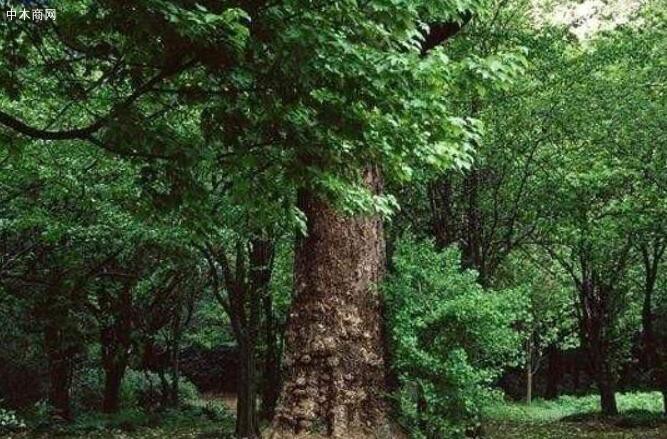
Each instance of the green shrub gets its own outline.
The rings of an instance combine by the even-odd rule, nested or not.
[[[101,405],[103,393],[103,373],[100,369],[94,368],[87,368],[76,374],[73,383],[72,395],[75,406],[79,409],[84,410],[99,409]]]
[[[122,432],[132,433],[131,436],[144,437],[143,431],[147,432],[146,437],[170,437],[176,431],[187,431],[191,433],[195,431],[209,432],[206,434],[198,432],[197,437],[233,438],[235,420],[234,416],[223,404],[216,401],[208,401],[197,400],[190,404],[185,404],[181,407],[157,411],[147,411],[140,408],[123,408],[118,413],[108,414],[91,411],[79,414],[72,423],[46,423],[42,425],[31,425],[33,431],[43,433],[51,437],[63,436],[70,437],[110,437],[108,432],[113,432],[113,437],[126,437]]]
[[[39,400],[34,405],[34,409],[30,417],[30,424],[31,428],[36,427],[37,429],[48,428],[55,420],[53,416],[54,410],[47,400]]]
[[[162,382],[158,374],[153,372],[128,369],[125,374],[121,385],[120,394],[121,408],[132,408],[153,409],[162,405],[166,398],[163,393]],[[82,370],[78,375],[74,384],[74,401],[78,410],[82,411],[99,410],[102,404],[104,384],[104,372],[96,367]],[[183,376],[179,380],[179,401],[184,402],[195,400],[199,397],[199,393],[195,385]],[[166,377],[167,385],[171,386],[170,378]]]
[[[476,272],[460,270],[460,253],[453,248],[438,253],[431,244],[406,240],[397,245],[394,264],[396,273],[389,277],[385,288],[393,355],[393,367],[399,376],[400,388],[398,396],[401,420],[415,438],[459,438],[473,433],[479,428],[481,408],[498,398],[498,393],[490,386],[507,365],[515,364],[520,357],[521,336],[512,326],[526,311],[522,293],[514,291],[486,291],[476,283]]]
[[[0,434],[6,434],[18,431],[26,428],[25,422],[13,411],[0,408]]]
[[[161,422],[158,416],[136,408],[125,408],[114,414],[105,414],[97,412],[90,412],[84,413],[77,417],[73,423],[55,428],[51,428],[50,432],[54,432],[59,431],[70,435],[87,436],[89,433],[100,432],[108,430],[119,430],[129,432],[134,431],[142,427],[152,427],[157,425]]]
[[[160,406],[167,399],[163,392],[162,383],[158,374],[151,372],[144,371],[128,370],[124,380],[122,389],[123,397],[134,402],[135,405],[145,408],[154,408]],[[199,399],[199,393],[195,385],[182,375],[179,379],[179,402],[187,402]],[[171,377],[165,377],[167,386],[171,388]]]

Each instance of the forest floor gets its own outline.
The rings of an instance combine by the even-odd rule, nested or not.
[[[491,439],[667,439],[667,418],[663,414],[662,396],[658,393],[628,393],[617,395],[621,415],[612,419],[601,419],[598,413],[598,399],[594,396],[577,397],[565,396],[553,401],[536,400],[530,406],[520,403],[502,403],[486,410],[486,420],[483,425],[484,437]],[[25,431],[4,436],[13,439],[43,439],[58,438],[81,439],[131,439],[168,438],[221,439],[233,437],[233,397],[228,395],[216,396],[207,395],[187,409],[165,413],[156,418],[131,410],[122,412],[112,418],[107,418],[102,415],[94,414],[79,417],[75,423],[59,431],[54,429]]]
[[[485,436],[491,439],[667,439],[667,417],[664,416],[662,398],[658,392],[652,393],[636,393],[618,394],[619,416],[609,419],[602,419],[598,412],[598,398],[594,396],[579,397],[565,396],[553,401],[536,400],[530,406],[520,403],[507,403],[493,407],[487,411],[487,421],[484,425]]]
[[[233,439],[234,416],[230,407],[230,398],[215,398],[209,394],[200,399],[189,402],[181,408],[155,413],[147,413],[141,410],[131,409],[121,410],[117,415],[105,415],[98,413],[84,413],[79,415],[73,423],[60,425],[44,425],[40,427],[33,419],[27,424],[31,426],[26,430],[6,435],[0,434],[0,438],[19,439],[49,439],[53,438],[74,439],[218,439]]]

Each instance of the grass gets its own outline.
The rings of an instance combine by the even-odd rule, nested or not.
[[[485,429],[486,436],[493,439],[559,439],[563,438],[582,439],[663,439],[667,438],[667,419],[663,413],[662,395],[657,392],[616,394],[620,415],[613,418],[603,418],[599,412],[599,397],[593,395],[582,397],[565,396],[552,401],[536,400],[530,406],[520,403],[504,403],[488,408],[485,413],[486,418]]]
[[[491,419],[543,422],[556,421],[575,415],[589,413],[598,413],[600,405],[599,396],[592,395],[582,397],[570,396],[563,396],[554,400],[536,400],[530,405],[519,403],[507,403],[494,406],[487,409],[486,416]],[[645,393],[617,393],[617,401],[620,412],[638,411],[638,410],[657,413],[661,413],[663,409],[662,395],[658,392],[647,392]]]

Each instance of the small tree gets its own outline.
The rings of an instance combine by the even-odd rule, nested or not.
[[[520,361],[522,336],[515,328],[516,323],[523,320],[528,309],[523,292],[518,290],[486,291],[476,282],[476,273],[472,271],[461,271],[460,253],[452,247],[439,252],[428,242],[416,242],[407,237],[398,243],[394,259],[395,273],[389,276],[385,287],[391,339],[393,366],[399,378],[400,385],[398,394],[402,418],[415,436],[424,438],[463,437],[478,425],[481,411],[494,395],[491,385],[505,367],[516,364]]]

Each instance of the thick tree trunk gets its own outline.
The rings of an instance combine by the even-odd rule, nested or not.
[[[598,386],[600,394],[601,400],[601,404],[602,414],[606,416],[614,416],[618,415],[618,411],[615,393],[615,385],[611,377],[603,377],[598,380]]]
[[[295,259],[295,297],[286,332],[284,361],[286,375],[269,438],[325,437],[352,438],[398,437],[388,431],[387,407],[383,397],[385,374],[381,325],[381,311],[378,283],[382,278],[385,262],[384,239],[381,220],[374,216],[347,217],[336,211],[328,203],[309,191],[303,189],[299,195],[299,203],[308,220],[308,235],[297,244]],[[375,171],[369,170],[365,177],[367,185],[375,191],[380,190],[380,177]]]

